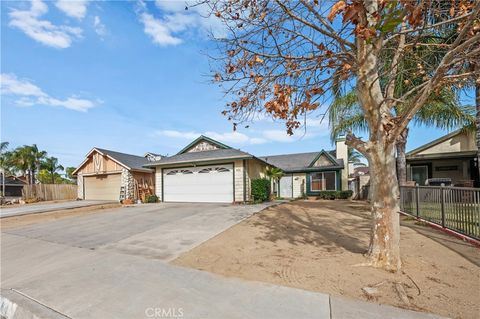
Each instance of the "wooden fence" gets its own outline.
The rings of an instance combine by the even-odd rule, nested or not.
[[[78,195],[77,194],[77,185],[67,184],[37,184],[33,185],[26,185],[23,187],[22,194],[23,199],[27,200],[30,199],[37,199],[45,201],[56,200],[61,200],[76,199]]]
[[[480,188],[474,188],[454,187],[432,186],[402,186],[400,189],[401,210],[405,213],[455,231],[476,239],[480,239]]]

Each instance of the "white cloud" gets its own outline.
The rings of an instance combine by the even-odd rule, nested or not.
[[[28,36],[38,42],[56,48],[67,48],[72,44],[73,39],[81,37],[82,30],[80,28],[63,25],[55,25],[47,20],[40,20],[39,18],[43,15],[48,12],[48,5],[39,0],[32,1],[30,10],[12,10],[9,14],[10,19],[9,26],[16,28],[24,32]]]
[[[107,30],[105,26],[101,21],[101,19],[99,16],[95,16],[94,19],[94,29],[97,34],[102,38],[107,35]]]
[[[62,11],[67,15],[78,19],[82,19],[85,17],[87,9],[87,1],[83,0],[60,0],[55,3],[56,7]]]
[[[185,1],[180,1],[156,0],[155,5],[160,9],[165,11],[176,12],[180,11],[185,10],[185,7],[189,4]]]
[[[137,13],[144,26],[144,32],[152,38],[153,42],[161,46],[177,45],[183,42],[183,38],[186,32],[203,33],[210,31],[216,36],[223,36],[225,33],[225,29],[220,20],[213,15],[208,15],[208,6],[204,4],[202,5],[190,6],[196,2],[168,1],[157,0],[155,3],[161,14],[161,17],[155,17],[148,11],[147,6],[143,1],[139,1]],[[188,10],[184,9],[188,6]]]
[[[153,42],[161,46],[176,45],[182,43],[182,39],[174,37],[171,33],[171,30],[167,27],[163,21],[155,18],[150,14],[146,12],[140,13],[140,20],[144,25],[144,32],[152,38]]]
[[[26,79],[19,79],[13,74],[7,74],[3,73],[0,74],[1,92],[2,95],[8,95],[17,96],[16,104],[21,106],[45,105],[50,106],[63,107],[72,110],[86,112],[87,110],[96,106],[96,104],[90,100],[78,98],[74,96],[69,97],[63,100],[51,96],[46,93],[40,88]]]

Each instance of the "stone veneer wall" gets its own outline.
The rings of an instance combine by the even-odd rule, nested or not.
[[[134,180],[133,176],[130,172],[130,171],[124,168],[123,170],[122,168],[121,179],[121,186],[125,187],[125,198],[128,199],[134,199]]]
[[[83,173],[82,175],[81,173],[77,175],[77,198],[79,199],[83,199],[84,197],[84,196],[83,189],[84,191],[83,182],[84,182],[83,177]]]

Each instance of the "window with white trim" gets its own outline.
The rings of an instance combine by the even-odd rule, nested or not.
[[[173,171],[169,171],[166,175],[176,175],[178,172],[178,170],[171,170]]]
[[[316,191],[332,190],[336,190],[336,172],[334,171],[331,171],[327,172],[322,172],[310,173],[310,190],[315,192]]]
[[[218,172],[229,172],[231,171],[227,168],[221,167],[217,167],[214,169]]]
[[[181,173],[184,174],[192,174],[194,173],[190,170],[181,170]]]

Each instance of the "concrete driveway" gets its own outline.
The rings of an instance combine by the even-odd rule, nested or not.
[[[70,209],[85,207],[107,204],[115,203],[115,201],[108,201],[86,200],[80,201],[64,201],[52,203],[46,203],[30,204],[11,207],[0,208],[0,218],[7,217],[18,216],[30,214],[40,213]]]
[[[162,204],[139,205],[112,209],[108,209],[101,213],[62,219],[53,222],[34,224],[16,229],[8,230],[5,233],[81,248],[93,250],[107,250],[169,261],[183,252],[187,251],[212,237],[254,213],[267,206],[261,205],[234,206],[226,204],[218,204],[160,203]]]
[[[254,282],[248,282],[172,265],[167,262],[268,205],[175,204],[171,203],[109,209],[95,214],[67,218],[3,230],[1,241],[1,277],[2,297],[0,307],[3,315],[17,307],[16,314],[10,318],[30,318],[28,312],[34,312],[48,318],[270,318],[433,318],[428,315],[405,311],[391,307],[345,300],[324,294]]]

